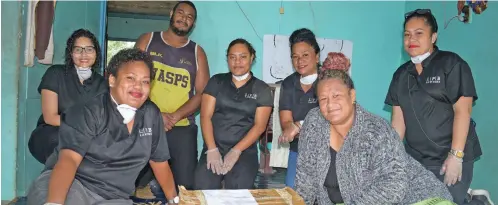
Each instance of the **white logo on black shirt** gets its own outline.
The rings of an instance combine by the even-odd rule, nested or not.
[[[150,128],[142,128],[138,130],[139,134],[140,137],[151,136],[152,136],[152,129]]]
[[[440,82],[440,76],[434,76],[432,77],[427,77],[426,82],[426,84],[439,84]]]
[[[257,94],[250,94],[246,93],[245,96],[245,98],[253,99],[256,100],[257,98]]]
[[[309,104],[317,103],[317,99],[315,98],[309,98],[308,101]]]

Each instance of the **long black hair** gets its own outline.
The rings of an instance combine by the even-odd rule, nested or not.
[[[81,37],[85,37],[90,39],[95,49],[96,57],[95,62],[92,66],[92,70],[96,71],[100,68],[102,61],[102,51],[99,43],[96,37],[93,33],[88,30],[84,29],[79,29],[75,31],[74,31],[70,37],[67,40],[65,52],[65,64],[66,68],[74,68],[74,62],[72,58],[72,54],[75,44],[76,40]]]

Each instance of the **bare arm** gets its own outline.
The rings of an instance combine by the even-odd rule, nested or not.
[[[208,64],[207,57],[202,47],[198,46],[197,50],[198,54],[197,59],[198,65],[195,82],[195,95],[191,98],[175,112],[176,116],[178,117],[178,120],[186,117],[197,111],[200,107],[203,91],[210,77]]]
[[[44,89],[42,89],[41,94],[42,106],[42,110],[43,118],[45,122],[46,123],[53,126],[60,126],[60,116],[58,113],[58,94],[50,90]]]
[[[465,146],[469,129],[471,113],[472,109],[473,97],[465,97],[461,96],[458,100],[453,106],[454,114],[453,130],[452,143],[452,149],[456,150],[463,151]]]
[[[48,193],[47,202],[62,204],[64,204],[68,191],[72,184],[77,170],[83,158],[81,155],[74,151],[69,149],[62,149],[60,152],[59,158],[51,174]]]
[[[200,116],[201,124],[201,128],[204,141],[205,142],[208,149],[209,150],[216,148],[216,146],[214,138],[212,121],[211,120],[214,113],[216,101],[216,98],[208,94],[203,94],[202,97],[201,111]]]
[[[406,128],[404,119],[403,112],[400,106],[393,106],[392,109],[392,118],[391,120],[392,126],[396,131],[402,140],[404,139]]]
[[[280,112],[279,110],[280,121],[281,127],[282,125],[282,130],[285,130],[294,125],[291,125],[294,123],[292,115],[292,111],[288,110],[281,110]]]
[[[172,172],[170,167],[168,163],[168,161],[160,162],[155,162],[151,160],[149,162],[155,176],[165,194],[167,199],[170,200],[177,196],[177,194],[174,180]]]
[[[137,48],[143,51],[145,51],[148,43],[149,43],[151,37],[151,33],[144,33],[146,34],[142,34],[138,39],[135,44],[135,48]]]
[[[272,109],[272,107],[260,107],[256,108],[255,121],[253,126],[242,140],[234,146],[234,149],[238,150],[242,152],[243,151],[252,145],[261,135],[266,129],[268,122]]]

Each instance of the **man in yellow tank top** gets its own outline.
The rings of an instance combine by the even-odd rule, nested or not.
[[[188,189],[192,189],[194,172],[197,161],[197,136],[198,128],[195,122],[194,113],[199,109],[203,90],[209,79],[209,69],[206,55],[203,49],[188,37],[195,23],[197,12],[194,4],[189,1],[179,1],[170,13],[170,26],[166,31],[146,33],[140,36],[135,46],[136,47],[150,54],[154,64],[155,76],[153,81],[150,98],[161,110],[165,126],[171,157],[169,161],[172,169],[176,185],[183,185]],[[138,179],[137,186],[144,186],[153,178],[150,171],[144,170]]]

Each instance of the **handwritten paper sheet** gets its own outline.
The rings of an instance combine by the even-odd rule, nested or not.
[[[206,200],[208,205],[258,205],[258,204],[253,196],[250,192],[250,191],[246,189],[244,190],[204,190],[202,191]]]
[[[267,83],[275,83],[282,80],[286,77],[295,72],[295,70],[292,65],[289,40],[289,36],[281,35],[264,35],[263,42],[263,68],[262,66],[263,81]],[[352,41],[344,40],[321,38],[316,37],[317,41],[320,47],[320,64],[324,61],[329,52],[341,52],[352,61],[352,53],[353,45]],[[352,65],[348,73],[351,75]]]

